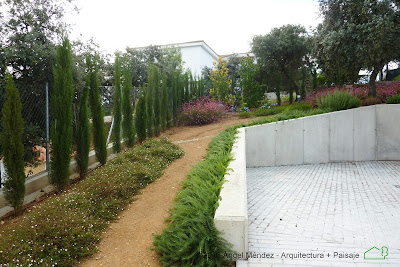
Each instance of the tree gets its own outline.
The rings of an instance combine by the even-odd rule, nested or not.
[[[179,84],[178,86],[179,78],[179,73],[177,69],[173,74],[172,79],[172,111],[173,125],[175,126],[177,125],[178,117],[178,96]]]
[[[190,76],[191,74],[189,70],[185,72],[183,76],[183,84],[184,92],[183,99],[183,103],[186,103],[190,101],[190,91],[189,84]]]
[[[153,83],[152,81],[153,89],[152,91],[154,95],[153,103],[154,111],[154,134],[157,136],[161,135],[160,134],[160,95],[161,97],[160,90],[160,80],[158,68],[154,65],[153,65],[152,69],[153,75]]]
[[[147,89],[145,92],[146,96],[147,120],[147,137],[151,138],[152,137],[154,136],[154,82],[155,84],[154,77],[154,73],[152,70],[152,65],[150,65],[148,69],[148,84]]]
[[[126,141],[127,147],[133,147],[135,140],[135,134],[133,120],[133,106],[130,94],[132,90],[132,76],[131,76],[129,63],[125,59],[123,70],[123,90],[122,105],[123,119],[122,123],[123,131],[123,136]]]
[[[12,76],[8,73],[6,76],[6,101],[2,109],[2,119],[3,129],[0,140],[2,145],[2,149],[4,157],[4,162],[7,173],[7,179],[4,185],[4,191],[6,199],[11,205],[17,213],[23,203],[25,193],[24,152],[24,147],[22,141],[23,128],[22,107],[18,90],[15,88]]]
[[[163,72],[165,70],[168,76],[172,76],[172,74],[181,64],[181,53],[179,48],[173,47],[165,47],[165,48],[158,46],[148,46],[148,47],[137,49],[139,48],[126,48],[126,56],[130,62],[131,68],[131,72],[135,78],[133,81],[133,85],[136,86],[148,82],[148,69],[149,63],[155,64],[159,70],[159,72]]]
[[[304,59],[309,52],[307,45],[307,36],[305,28],[299,25],[286,25],[279,28],[274,28],[270,33],[263,36],[255,36],[252,41],[251,46],[260,67],[265,73],[273,74],[280,73],[282,77],[286,79],[288,87],[292,85],[297,93],[299,93],[299,89],[294,78],[297,74],[299,70],[305,63]],[[293,79],[289,76],[292,74]]]
[[[114,79],[115,85],[114,98],[113,117],[114,121],[113,132],[113,146],[114,152],[119,153],[121,150],[121,127],[122,119],[121,96],[121,66],[120,62],[119,55],[117,52],[115,56],[114,71]]]
[[[138,102],[136,106],[135,119],[135,124],[139,142],[143,142],[146,138],[147,122],[147,106],[146,108],[147,100],[145,94],[146,89],[144,85],[143,88],[139,86],[139,97]]]
[[[226,66],[228,69],[228,75],[229,77],[232,81],[230,91],[233,96],[234,102],[233,104],[236,106],[240,106],[241,104],[243,92],[241,87],[240,86],[240,69],[241,59],[236,55],[232,55],[229,59]],[[255,77],[256,80],[259,77]]]
[[[46,115],[43,106],[45,102],[45,88],[47,82],[49,85],[50,96],[53,91],[53,67],[55,63],[56,55],[56,46],[60,41],[61,33],[65,32],[66,27],[63,21],[64,14],[69,12],[71,7],[70,0],[32,0],[26,1],[3,0],[1,9],[0,22],[0,80],[3,80],[7,65],[15,81],[15,84],[19,91],[22,103],[22,113],[24,121],[24,132],[23,137],[25,149],[24,160],[29,161],[33,159],[32,148],[35,145],[42,145],[42,141],[45,137],[45,130]]]
[[[213,88],[210,90],[211,95],[219,101],[221,101],[225,102],[227,99],[229,91],[231,87],[232,81],[229,77],[228,73],[228,69],[226,66],[227,63],[223,61],[221,57],[219,57],[217,62],[213,62],[213,69],[209,72],[209,77],[212,83]]]
[[[242,89],[243,95],[243,101],[246,103],[248,107],[257,107],[258,103],[263,97],[263,91],[261,86],[256,79],[259,71],[258,69],[258,65],[254,64],[254,59],[250,57],[244,57],[241,61],[241,68],[239,71],[240,78],[239,80],[239,84]]]
[[[54,90],[51,101],[52,115],[52,122],[51,143],[52,155],[50,175],[50,180],[59,190],[69,182],[72,138],[72,103],[74,91],[73,86],[72,65],[71,46],[68,39],[64,38],[62,46],[57,46],[57,57],[54,69]]]
[[[304,100],[306,95],[306,88],[305,90],[306,84],[306,72],[305,68],[302,68],[301,75],[301,87],[300,94],[301,100]]]
[[[80,95],[79,100],[79,110],[77,123],[76,144],[77,147],[75,159],[76,160],[80,176],[82,178],[86,176],[88,169],[89,158],[90,142],[91,142],[90,135],[90,125],[88,115],[88,105],[89,83],[83,90]]]
[[[102,166],[106,163],[107,159],[106,133],[104,123],[104,116],[101,104],[101,98],[99,94],[98,72],[97,65],[97,61],[96,57],[92,59],[92,55],[88,54],[86,59],[88,78],[87,76],[87,81],[89,89],[89,103],[91,111],[93,124],[93,140],[96,156],[96,158]]]
[[[170,119],[170,114],[168,106],[168,101],[167,82],[167,78],[165,70],[163,73],[162,82],[162,87],[161,106],[161,130],[164,131],[166,130],[168,122]]]
[[[320,11],[324,18],[323,22],[318,28],[317,37],[316,56],[322,66],[326,69],[336,71],[337,76],[344,76],[349,73],[356,76],[361,68],[365,68],[371,71],[369,82],[369,96],[376,97],[376,78],[379,72],[387,63],[400,57],[400,12],[398,1],[388,0],[369,0],[360,2],[355,0],[320,0]],[[338,68],[339,64],[342,68]]]
[[[281,76],[279,72],[276,74],[275,81],[276,91],[277,103],[280,107],[281,104],[281,96],[280,92],[281,82]]]

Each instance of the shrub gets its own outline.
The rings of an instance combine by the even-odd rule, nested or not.
[[[229,76],[228,73],[228,69],[226,66],[227,63],[220,57],[218,58],[218,62],[213,62],[213,68],[208,75],[212,83],[212,89],[210,89],[210,93],[212,97],[213,97],[219,101],[226,101],[226,97],[228,96],[229,90],[231,87],[232,81]]]
[[[14,84],[11,74],[7,73],[6,76],[6,100],[2,109],[2,125],[3,127],[0,140],[4,157],[4,162],[7,173],[7,178],[4,185],[4,191],[6,199],[11,205],[16,213],[23,203],[25,192],[24,153],[24,147],[22,141],[23,127],[22,110],[22,106],[19,93]]]
[[[318,107],[321,109],[325,109],[329,111],[335,111],[349,109],[359,107],[361,104],[361,100],[355,96],[352,96],[349,92],[345,91],[338,91],[336,90],[332,93],[328,94],[324,97],[317,98]]]
[[[162,175],[164,169],[174,160],[183,156],[183,150],[165,139],[153,140],[118,155],[104,166],[95,170],[84,180],[66,194],[49,199],[34,208],[23,217],[17,219],[0,230],[0,266],[28,266],[32,265],[45,266],[75,266],[83,258],[92,254],[96,251],[96,245],[105,229],[132,200],[138,190],[144,187]]]
[[[50,182],[58,188],[62,188],[69,182],[72,138],[72,104],[74,92],[73,85],[73,79],[71,47],[70,43],[68,39],[64,39],[62,45],[57,47],[57,54],[56,63],[54,69],[54,90],[52,94],[52,99],[51,103],[52,111],[52,121],[51,142],[52,156],[50,174]]]
[[[335,91],[343,91],[348,92],[354,96],[357,96],[360,100],[364,101],[364,99],[367,103],[371,100],[366,100],[370,97],[368,97],[368,85],[354,85],[348,86],[343,87],[337,86],[317,90],[310,94],[305,99],[307,103],[312,104],[315,108],[317,105],[317,98],[325,97],[326,95],[331,94]],[[378,99],[381,103],[386,102],[387,98],[395,95],[400,93],[400,82],[380,82],[376,84],[377,95],[376,100],[378,103]]]
[[[387,98],[386,103],[389,104],[399,104],[400,102],[400,93],[399,95],[395,95]]]
[[[294,104],[287,106],[276,106],[276,104],[266,105],[262,106],[257,110],[254,113],[254,115],[259,116],[266,116],[278,114],[288,110],[290,111],[292,110],[296,110],[307,111],[313,109],[312,105],[305,103],[301,103],[303,104]]]
[[[179,123],[183,125],[200,125],[214,122],[224,117],[227,111],[227,107],[220,103],[212,99],[202,98],[183,104],[179,115]]]

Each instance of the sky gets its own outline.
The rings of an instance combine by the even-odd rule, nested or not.
[[[273,28],[288,24],[301,24],[307,28],[316,27],[318,23],[322,21],[318,13],[318,1],[312,0],[178,0],[75,0],[80,12],[77,14],[67,14],[66,19],[72,26],[71,39],[75,39],[82,35],[81,39],[85,40],[92,38],[100,45],[100,49],[112,53],[116,51],[124,51],[126,47],[139,47],[151,45],[158,45],[203,40],[219,55],[249,52],[252,37],[256,35],[265,35]]]

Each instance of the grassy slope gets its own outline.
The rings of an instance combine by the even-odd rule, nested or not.
[[[5,264],[26,266],[30,264],[48,266],[54,265],[61,266],[71,266],[81,259],[92,254],[96,251],[96,243],[101,239],[101,233],[132,200],[138,190],[162,175],[164,169],[174,160],[183,156],[183,151],[177,146],[164,139],[147,142],[119,155],[104,166],[92,172],[88,177],[66,193],[48,200],[0,231],[0,265]]]

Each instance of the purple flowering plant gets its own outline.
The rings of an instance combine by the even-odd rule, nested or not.
[[[215,122],[222,118],[226,116],[230,109],[225,105],[211,98],[199,98],[199,99],[192,101],[186,103],[182,105],[180,109],[178,121],[180,125],[201,125],[210,123]]]

